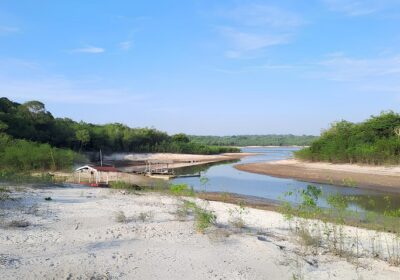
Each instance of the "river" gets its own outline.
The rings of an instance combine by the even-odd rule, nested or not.
[[[238,161],[227,163],[222,163],[191,168],[185,168],[178,171],[182,174],[188,174],[201,171],[203,178],[207,178],[208,182],[204,183],[205,180],[197,177],[183,178],[175,178],[172,183],[185,183],[200,191],[226,192],[258,197],[276,201],[280,201],[284,196],[284,192],[293,191],[306,188],[311,184],[322,188],[322,196],[319,200],[319,205],[323,207],[327,207],[326,198],[331,194],[339,193],[346,196],[350,196],[358,198],[348,204],[350,209],[363,211],[366,210],[381,212],[388,209],[392,210],[400,207],[400,195],[352,187],[347,187],[312,183],[289,179],[277,178],[266,175],[255,174],[242,171],[235,169],[234,165],[238,164],[273,161],[291,158],[293,154],[299,148],[277,147],[259,147],[255,148],[242,148],[242,152],[258,154],[257,155],[245,157]],[[292,202],[298,202],[294,196],[284,198]],[[387,202],[386,196],[390,197],[390,203]],[[370,203],[373,199],[374,203]]]

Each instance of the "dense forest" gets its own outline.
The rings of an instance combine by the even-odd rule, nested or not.
[[[191,141],[184,133],[171,136],[164,132],[151,128],[132,128],[119,123],[100,125],[74,121],[68,118],[56,118],[46,109],[44,104],[38,101],[31,101],[21,104],[14,102],[2,96],[0,100],[0,167],[15,168],[23,170],[50,169],[62,169],[66,166],[70,166],[72,161],[79,157],[78,154],[89,151],[117,152],[164,152],[206,154],[215,154],[225,152],[240,152],[235,148],[205,145]]]
[[[380,164],[400,164],[400,115],[394,112],[390,111],[381,113],[379,116],[373,116],[365,121],[360,123],[353,123],[346,121],[341,121],[333,124],[330,129],[324,131],[319,139],[313,142],[311,146],[296,153],[296,157],[301,159],[315,161],[324,161],[336,163],[358,163],[379,165]]]
[[[193,142],[202,144],[206,145],[229,146],[308,146],[318,137],[305,135],[301,136],[292,135],[249,135],[227,136],[188,136]]]

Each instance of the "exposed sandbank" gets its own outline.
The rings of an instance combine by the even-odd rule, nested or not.
[[[168,167],[174,169],[184,167],[207,164],[210,163],[222,162],[226,161],[237,160],[247,156],[258,155],[255,153],[226,153],[214,155],[207,155],[185,154],[163,153],[137,153],[125,154],[118,153],[103,157],[106,162],[119,164],[123,166],[123,170],[128,172],[133,171],[141,170],[145,168],[145,162],[150,160],[157,161],[166,162],[170,162]]]
[[[400,166],[367,166],[348,164],[337,164],[323,163],[305,162],[294,159],[285,160],[270,162],[243,164],[235,165],[235,168],[244,171],[284,178],[289,178],[318,183],[323,183],[347,186],[354,186],[362,188],[367,188],[395,192],[400,192]]]
[[[64,188],[26,189],[22,191],[20,186],[18,191],[11,194],[15,200],[0,201],[0,209],[3,213],[0,225],[0,268],[3,279],[264,279],[292,279],[299,277],[306,279],[398,279],[400,269],[368,256],[372,236],[377,244],[391,238],[391,234],[382,233],[378,238],[374,232],[350,227],[343,228],[351,243],[355,235],[361,244],[360,250],[361,257],[353,261],[330,254],[323,249],[317,254],[307,253],[291,233],[288,222],[278,213],[250,208],[242,214],[247,226],[244,230],[233,229],[229,222],[237,206],[219,202],[208,202],[198,199],[193,199],[199,206],[215,212],[217,219],[217,227],[213,227],[204,234],[197,233],[194,226],[193,216],[178,218],[176,214],[182,202],[181,198],[152,193],[127,195],[122,191],[93,188]],[[27,227],[20,228],[7,226],[12,220],[23,220],[30,223]],[[122,210],[126,217],[125,222],[118,222],[115,215]],[[148,215],[146,219],[141,219],[141,213]],[[45,201],[45,197],[51,197],[52,201]]]

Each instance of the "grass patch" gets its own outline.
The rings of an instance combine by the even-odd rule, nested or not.
[[[213,212],[203,209],[196,207],[195,213],[196,227],[197,231],[201,233],[204,233],[206,229],[210,227],[211,225],[215,224],[216,220],[216,216]]]
[[[109,183],[110,188],[115,189],[130,190],[135,191],[142,190],[142,187],[139,186],[135,184],[128,183],[124,181],[114,181]]]
[[[196,203],[190,201],[184,200],[183,205],[179,207],[176,213],[178,219],[182,219],[182,220],[187,217],[190,213],[194,214],[195,221],[195,225],[196,229],[199,233],[203,233],[211,226],[216,223],[216,216],[213,212],[206,209],[203,209],[199,207]]]
[[[172,184],[174,185],[170,185],[169,189],[170,193],[176,196],[194,196],[195,194],[195,193],[192,187],[188,188],[190,187],[186,184]]]
[[[229,216],[230,216],[229,223],[236,228],[241,229],[246,227],[246,221],[245,223],[244,215],[248,214],[248,210],[245,207],[243,203],[240,203],[239,206],[228,210]]]

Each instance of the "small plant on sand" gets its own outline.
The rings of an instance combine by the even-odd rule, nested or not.
[[[229,209],[228,212],[230,217],[229,222],[232,225],[236,228],[244,228],[246,225],[246,223],[243,217],[243,216],[248,214],[249,213],[248,209],[246,209],[244,204],[241,202],[238,207],[232,208],[234,209]]]
[[[388,257],[387,259],[388,263],[394,266],[400,266],[400,235],[396,234],[398,235],[394,235],[392,238],[388,239],[387,237],[385,238],[386,248],[387,253]]]
[[[195,211],[196,227],[197,231],[201,233],[204,233],[207,228],[208,228],[216,222],[216,215],[212,212],[204,209],[198,208],[197,207]]]
[[[192,211],[194,213],[196,226],[196,230],[201,233],[204,233],[207,228],[208,228],[216,222],[216,215],[212,212],[207,210],[200,207],[195,203],[190,201],[184,200],[183,205],[181,206],[179,215],[181,215],[185,217]]]
[[[145,222],[151,220],[154,216],[155,215],[151,212],[141,212],[141,214],[140,212],[138,216],[139,220],[142,220],[140,221]]]
[[[309,247],[318,248],[322,242],[322,236],[318,224],[308,219],[315,219],[321,214],[321,210],[318,206],[318,200],[322,193],[321,189],[312,185],[308,185],[306,189],[286,192],[285,197],[295,196],[300,199],[299,203],[294,206],[289,201],[284,201],[281,207],[281,210],[286,218],[290,223],[290,228],[292,228],[291,223],[293,219],[295,223],[294,232],[299,239],[300,243],[307,248]]]
[[[333,195],[332,194],[327,197],[327,203],[331,206],[330,210],[331,212],[330,216],[334,223],[331,227],[330,234],[327,234],[327,239],[328,245],[332,251],[336,254],[343,257],[346,253],[345,242],[344,223],[345,223],[346,210],[348,207],[348,199],[344,196],[338,193]]]
[[[176,216],[178,220],[182,221],[186,219],[186,218],[190,213],[192,211],[197,207],[195,203],[185,200],[184,199],[183,204],[179,205],[175,213]]]
[[[170,191],[173,195],[180,196],[194,196],[194,191],[192,187],[190,189],[188,185],[184,184],[175,184],[170,186]]]
[[[122,211],[118,211],[117,213],[116,211],[115,217],[115,221],[119,223],[125,223],[127,222],[127,218],[124,212]]]

